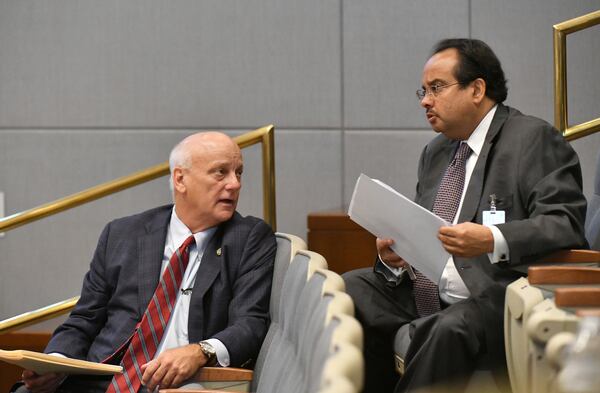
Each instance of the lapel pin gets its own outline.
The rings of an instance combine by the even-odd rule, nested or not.
[[[221,256],[222,252],[222,249],[220,248],[219,247],[216,251],[216,255],[219,256]]]

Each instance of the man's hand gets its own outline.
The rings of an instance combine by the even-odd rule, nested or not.
[[[22,378],[26,388],[33,393],[51,393],[55,392],[62,381],[65,378],[65,374],[51,373],[39,375],[34,372],[30,370],[24,370],[22,374]]]
[[[140,367],[143,374],[142,380],[142,384],[146,386],[149,391],[153,391],[156,387],[165,388],[176,387],[196,373],[200,367],[204,366],[208,360],[197,343],[184,346],[164,351],[158,357]]]
[[[408,265],[404,260],[393,251],[390,247],[395,242],[391,239],[384,239],[376,238],[376,245],[377,251],[382,261],[386,263],[388,266],[396,268],[405,267]]]
[[[451,226],[441,227],[438,233],[438,237],[442,243],[443,246],[451,255],[461,257],[473,257],[493,252],[494,246],[494,241],[492,232],[488,227],[470,222],[466,222]]]

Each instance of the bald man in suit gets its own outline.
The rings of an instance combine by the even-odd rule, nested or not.
[[[55,332],[46,349],[47,353],[97,362],[108,361],[118,364],[123,357],[118,348],[130,345],[130,339],[150,303],[161,276],[173,254],[188,237],[193,236],[195,241],[189,249],[189,262],[183,276],[174,309],[153,359],[140,366],[141,391],[179,386],[195,374],[201,367],[218,363],[223,366],[243,366],[251,363],[256,357],[269,325],[268,308],[276,244],[273,232],[262,220],[252,217],[243,217],[236,212],[241,184],[243,165],[240,149],[230,137],[222,133],[210,132],[191,135],[179,143],[170,154],[171,183],[175,203],[111,222],[103,230],[89,270],[85,277],[81,297],[68,319]],[[20,391],[43,392],[105,392],[111,381],[110,377],[67,377],[55,374],[38,375],[27,369],[23,374],[24,385]]]

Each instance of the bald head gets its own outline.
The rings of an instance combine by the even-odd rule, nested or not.
[[[169,157],[171,187],[177,215],[193,233],[215,226],[230,219],[234,213],[238,202],[243,164],[241,153],[237,144],[228,135],[218,132],[202,132],[187,137],[174,147]]]
[[[221,132],[210,131],[208,132],[202,132],[190,135],[178,143],[172,150],[169,157],[169,164],[171,176],[175,167],[185,168],[188,169],[191,167],[194,154],[201,154],[206,151],[221,146],[230,147],[241,155],[238,146],[232,138]]]

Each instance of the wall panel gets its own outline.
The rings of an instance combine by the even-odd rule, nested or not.
[[[509,0],[500,2],[492,0],[484,0],[471,2],[472,20],[472,37],[484,40],[492,47],[500,59],[508,79],[509,93],[507,103],[528,114],[540,117],[550,122],[554,123],[553,98],[553,25],[560,22],[600,9],[600,2],[593,0],[586,1],[534,0],[527,1]],[[569,73],[574,95],[583,94],[586,95],[569,102],[572,106],[570,111],[572,118],[590,120],[593,113],[599,116],[600,86],[597,82],[598,68],[600,64],[600,41],[598,37],[599,29],[595,28],[595,34],[582,32],[568,37],[568,45],[571,49],[568,61],[570,69],[578,74]],[[581,84],[589,84],[589,89],[584,88]]]
[[[273,123],[287,127],[338,126],[340,119],[340,59],[339,2],[314,0],[298,2],[271,0],[227,1],[161,0],[111,0],[99,2],[91,0],[67,0],[48,2],[27,0],[0,4],[0,51],[2,55],[0,73],[0,127],[165,127],[230,127]]]
[[[428,127],[414,92],[420,85],[423,66],[428,57],[432,45],[439,40],[451,36],[469,36],[468,6],[469,2],[465,0],[448,2],[438,0],[412,1],[401,1],[387,0],[366,2],[358,0],[346,0],[344,4],[344,127],[411,129]]]

